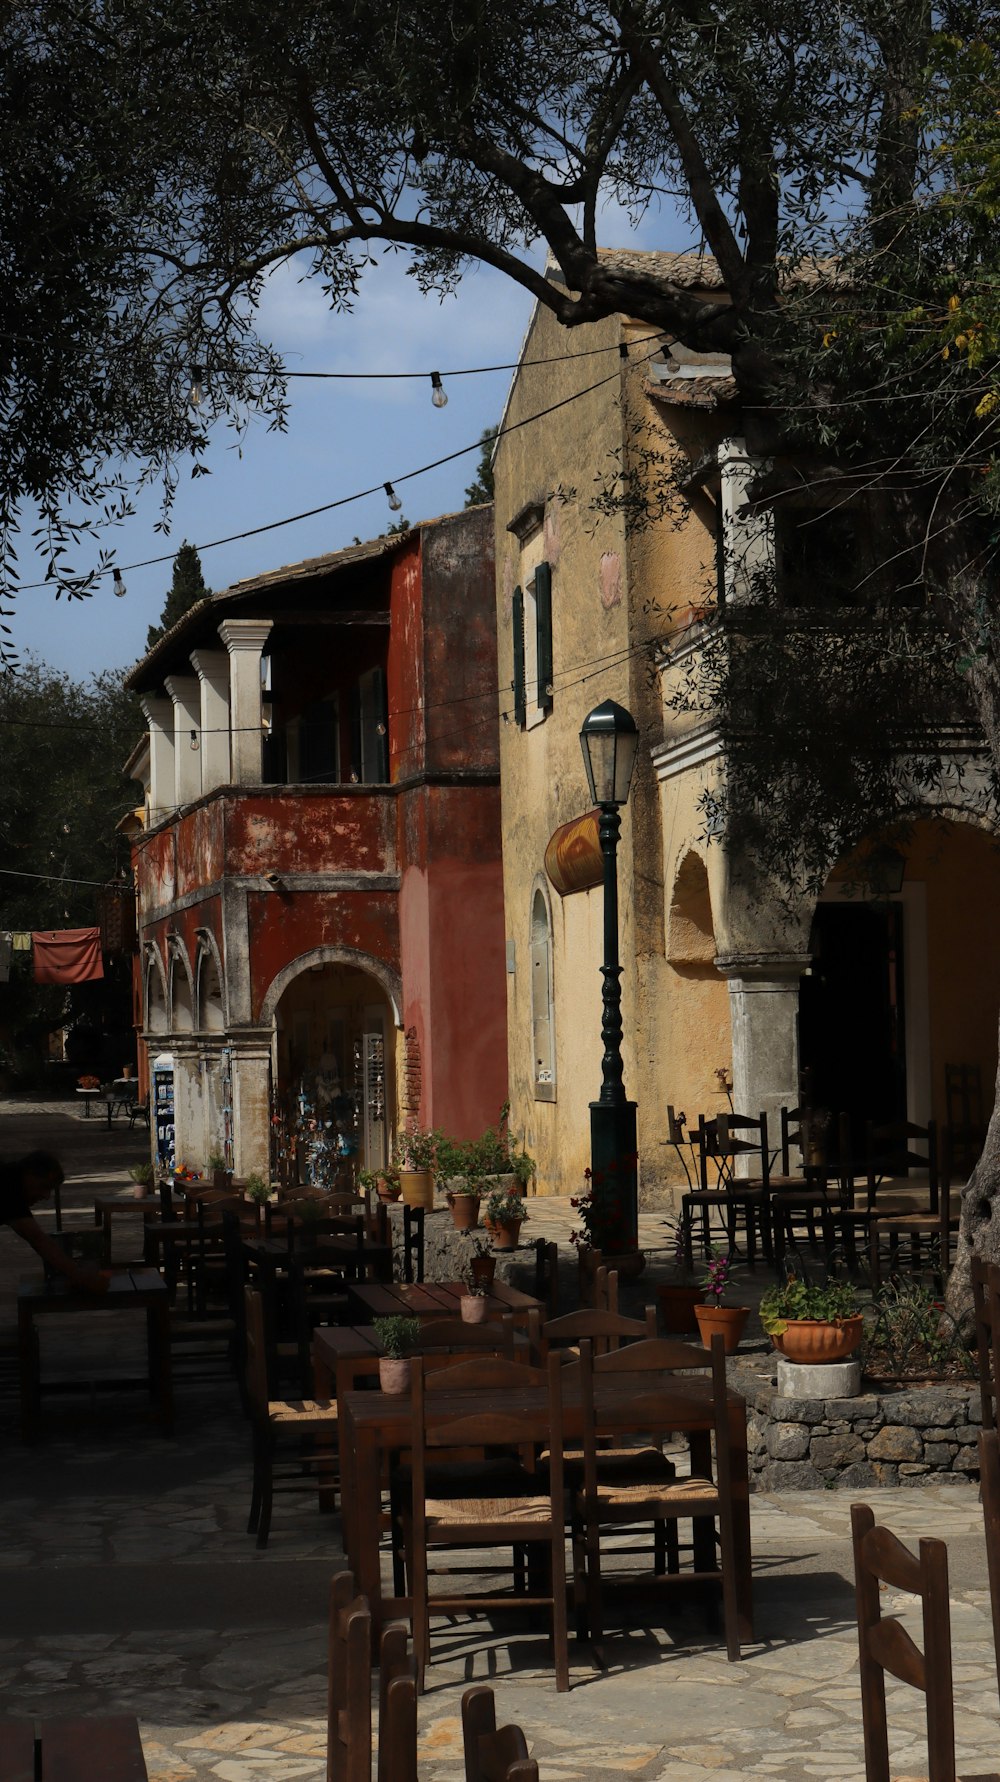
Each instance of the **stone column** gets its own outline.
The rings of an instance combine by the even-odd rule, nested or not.
[[[223,1034],[208,1036],[201,1034],[198,1038],[202,1099],[204,1111],[205,1162],[212,1151],[222,1152],[224,1148],[221,1053],[226,1042]]]
[[[200,729],[201,725],[199,687],[196,677],[171,676],[164,683],[173,705],[175,792],[176,806],[188,804],[199,797],[201,793]]]
[[[151,819],[154,824],[158,823],[176,808],[175,770],[174,709],[171,700],[143,695],[140,701],[149,728],[150,762],[150,797]]]
[[[193,653],[190,659],[200,682],[201,789],[204,794],[230,782],[230,659],[225,651],[199,651]]]
[[[810,955],[804,954],[749,954],[721,956],[715,965],[727,979],[730,998],[733,1058],[733,1103],[737,1113],[756,1118],[760,1110],[766,1111],[772,1152],[780,1134],[780,1106],[796,1107],[799,1098],[798,1018],[800,977],[810,962]]]
[[[270,1170],[270,1121],[271,1031],[258,1030],[244,1036],[231,1034],[234,1143],[234,1171],[241,1178],[255,1171],[269,1180]]]
[[[725,590],[727,602],[736,602],[753,598],[755,582],[763,575],[770,577],[773,571],[773,519],[768,511],[748,516],[744,511],[748,498],[749,485],[763,468],[762,461],[751,457],[742,438],[732,437],[722,441],[717,449],[720,474],[720,519],[723,537]]]
[[[162,1049],[172,1051],[174,1062],[174,1097],[175,1155],[178,1166],[182,1164],[198,1169],[203,1168],[207,1154],[206,1129],[206,1110],[198,1043],[193,1035],[175,1036],[167,1040]]]
[[[230,685],[231,776],[234,785],[260,785],[262,777],[262,717],[261,656],[272,626],[271,620],[229,619],[219,625],[219,633],[229,653]]]

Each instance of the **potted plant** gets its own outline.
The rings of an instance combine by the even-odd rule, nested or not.
[[[498,1188],[491,1192],[487,1198],[484,1216],[484,1224],[491,1237],[494,1249],[498,1251],[512,1250],[517,1247],[521,1225],[528,1217],[521,1196],[512,1188]]]
[[[246,1178],[244,1186],[245,1197],[261,1208],[266,1203],[270,1200],[271,1191],[269,1184],[262,1175],[256,1172],[251,1172]]]
[[[496,1260],[488,1241],[480,1238],[473,1238],[473,1253],[468,1264],[469,1276],[479,1283],[483,1283],[489,1288],[492,1284],[495,1276]]]
[[[406,1393],[410,1388],[410,1358],[419,1338],[420,1326],[419,1319],[398,1315],[374,1319],[373,1329],[382,1351],[379,1361],[379,1378],[382,1391],[391,1394]]]
[[[395,1164],[388,1164],[377,1170],[360,1170],[358,1180],[359,1188],[366,1199],[374,1194],[382,1202],[394,1202],[399,1199],[401,1191],[400,1173]]]
[[[713,1335],[722,1334],[726,1354],[736,1353],[749,1313],[749,1306],[724,1306],[722,1301],[729,1285],[732,1268],[731,1256],[712,1249],[702,1282],[707,1302],[696,1306],[694,1312],[703,1345],[710,1349]]]
[[[704,1290],[687,1267],[684,1229],[680,1218],[665,1221],[667,1233],[670,1273],[669,1278],[656,1286],[661,1325],[666,1334],[688,1334],[698,1329],[695,1314],[696,1307],[704,1302]]]
[[[606,1189],[603,1181],[593,1179],[590,1169],[584,1171],[586,1186],[584,1194],[570,1199],[570,1205],[579,1218],[579,1226],[570,1233],[570,1241],[576,1248],[582,1276],[591,1277],[602,1264],[618,1271],[620,1277],[637,1277],[645,1268],[645,1255],[634,1243],[630,1243],[625,1216],[619,1197]]]
[[[397,1162],[399,1169],[402,1198],[405,1204],[431,1211],[433,1207],[434,1175],[439,1135],[434,1131],[413,1126],[402,1131],[397,1136]]]
[[[213,1179],[213,1186],[218,1189],[225,1189],[231,1185],[232,1173],[227,1164],[224,1153],[218,1150],[214,1150],[209,1153],[206,1169]]]
[[[775,1346],[790,1361],[807,1364],[823,1364],[844,1359],[853,1353],[863,1335],[863,1319],[857,1308],[855,1293],[851,1283],[834,1281],[814,1286],[797,1276],[790,1276],[786,1281],[769,1288],[762,1297],[760,1307],[761,1324]]]
[[[145,1198],[153,1184],[154,1178],[154,1171],[151,1163],[145,1162],[130,1167],[129,1174],[135,1184],[134,1198],[139,1199]]]
[[[470,1323],[480,1323],[486,1321],[491,1283],[475,1272],[473,1257],[467,1269],[465,1290],[460,1296],[460,1313],[463,1320]]]
[[[453,1221],[456,1229],[466,1231],[475,1228],[478,1223],[481,1202],[480,1181],[473,1174],[460,1177],[453,1177],[448,1195]]]
[[[510,1157],[510,1163],[517,1192],[525,1199],[536,1174],[537,1164],[524,1148],[518,1151],[512,1151]]]

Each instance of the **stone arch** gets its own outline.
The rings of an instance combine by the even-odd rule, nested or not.
[[[668,915],[666,956],[669,963],[677,968],[702,973],[709,969],[714,975],[717,950],[714,919],[707,866],[701,856],[691,848],[684,855],[675,873]]]
[[[552,910],[547,880],[539,873],[532,887],[529,918],[531,975],[532,1067],[535,1099],[554,1100],[556,1085],[556,1052],[554,962]]]
[[[170,937],[168,944],[170,951],[169,989],[170,1032],[175,1033],[194,1032],[195,1018],[193,979],[189,957],[182,941],[176,935]]]
[[[158,948],[150,942],[145,949],[146,959],[144,977],[144,1017],[145,1031],[149,1034],[164,1035],[169,1032],[169,1008],[166,976]]]
[[[199,945],[195,967],[195,984],[196,996],[195,1009],[197,1030],[201,1032],[224,1032],[226,1027],[225,980],[220,952],[214,934],[208,929],[198,929]]]
[[[333,945],[322,945],[298,956],[275,975],[267,989],[261,1006],[260,1025],[265,1026],[272,1022],[284,991],[300,974],[314,966],[336,964],[352,967],[368,974],[380,984],[391,1004],[394,1024],[397,1028],[402,1029],[402,985],[400,975],[384,962],[358,949]]]

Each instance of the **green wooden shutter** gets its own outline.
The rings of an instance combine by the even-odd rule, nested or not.
[[[537,701],[540,711],[549,712],[553,705],[552,683],[553,667],[552,634],[551,569],[548,562],[542,561],[537,566],[534,579],[536,614],[536,652],[538,683],[537,690]]]
[[[522,589],[518,587],[514,591],[512,604],[513,656],[513,708],[514,722],[523,729],[526,723],[524,634],[524,598]]]
[[[386,676],[382,666],[376,666],[372,672],[372,699],[375,728],[375,780],[381,784],[389,781],[388,717]]]

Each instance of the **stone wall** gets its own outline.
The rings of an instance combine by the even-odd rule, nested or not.
[[[730,1364],[730,1383],[747,1398],[751,1488],[758,1490],[849,1488],[941,1482],[942,1476],[979,1476],[977,1439],[981,1425],[981,1407],[977,1386],[942,1384],[882,1391],[868,1390],[856,1398],[823,1400],[779,1397],[772,1380],[761,1374],[760,1363],[736,1361]]]

